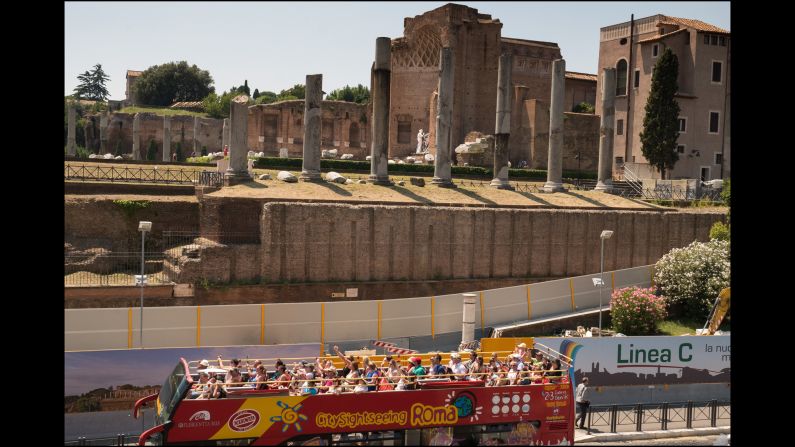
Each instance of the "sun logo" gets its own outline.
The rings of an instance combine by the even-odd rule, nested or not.
[[[303,431],[299,421],[300,420],[306,421],[308,419],[305,415],[298,413],[303,404],[300,403],[292,407],[281,401],[277,401],[277,405],[283,409],[280,416],[274,416],[270,417],[270,422],[283,422],[282,432],[286,432],[288,430],[290,425],[294,424],[297,432]]]
[[[482,406],[475,407],[474,396],[470,393],[463,393],[457,396],[455,390],[446,396],[445,404],[456,406],[459,418],[467,417],[471,417],[470,421],[477,421],[482,413]]]

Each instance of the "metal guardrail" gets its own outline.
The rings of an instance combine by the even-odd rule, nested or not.
[[[83,437],[78,437],[78,439],[73,441],[65,441],[64,446],[115,446],[138,445],[139,435],[133,435],[119,434],[114,437],[89,438]]]
[[[180,169],[153,167],[129,167],[78,165],[64,164],[64,180],[99,181],[137,183],[191,184],[196,184],[206,186],[219,186],[223,183],[224,173],[214,171],[203,171],[188,169]]]
[[[644,427],[650,429],[668,430],[671,423],[685,424],[685,427],[673,427],[677,428],[693,428],[693,422],[708,422],[710,427],[716,427],[718,420],[730,420],[731,410],[731,402],[712,400],[710,401],[698,401],[654,403],[641,403],[633,405],[594,405],[589,408],[587,422],[587,430],[590,435],[593,428],[602,427],[607,427],[610,432],[617,433],[620,426],[630,426],[636,431],[643,431]]]

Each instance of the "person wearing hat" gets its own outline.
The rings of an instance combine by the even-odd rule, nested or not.
[[[519,344],[518,344],[516,348],[515,352],[520,355],[522,362],[526,362],[528,359],[529,354],[527,349],[527,345],[523,342]]]
[[[209,368],[209,361],[206,359],[204,359],[200,361],[198,367],[197,365],[197,370],[201,370]]]
[[[417,356],[411,356],[409,360],[411,367],[408,373],[409,376],[414,376],[413,382],[416,383],[416,378],[425,376],[426,372],[425,368],[421,364],[421,357]]]

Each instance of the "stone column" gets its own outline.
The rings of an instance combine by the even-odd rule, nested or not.
[[[321,181],[320,169],[321,149],[321,127],[322,123],[321,114],[322,86],[322,74],[306,75],[306,82],[304,116],[304,131],[302,172],[299,178],[303,181]]]
[[[247,136],[248,114],[248,96],[244,95],[240,95],[232,100],[230,106],[230,126],[229,167],[226,172],[224,181],[225,185],[232,185],[241,183],[252,180],[248,172],[247,161]]]
[[[462,338],[461,342],[462,344],[476,340],[475,339],[474,335],[475,331],[475,317],[476,313],[475,308],[477,294],[471,293],[464,293],[463,306],[462,329]]]
[[[438,103],[436,123],[436,152],[434,176],[431,183],[441,187],[455,187],[451,179],[451,142],[452,110],[454,70],[452,48],[445,47],[440,50],[440,70],[438,88]]]
[[[102,112],[100,115],[100,153],[103,154],[109,152],[107,146],[107,131],[108,121],[109,121],[107,112]]]
[[[132,151],[132,160],[140,160],[140,113],[135,113],[133,122]]]
[[[371,139],[371,172],[368,181],[378,185],[392,185],[388,175],[388,150],[389,128],[390,89],[391,67],[391,39],[387,37],[378,37],[376,41],[375,63],[372,71],[373,97],[373,107]]]
[[[171,139],[171,117],[164,114],[163,121],[164,125],[163,142],[163,151],[162,160],[165,162],[171,161],[171,151],[170,147]]]
[[[192,149],[196,156],[201,156],[201,151],[200,146],[198,142],[198,138],[199,132],[198,133],[199,123],[199,117],[194,115],[193,130],[193,147]]]
[[[509,179],[509,168],[508,164],[509,156],[509,141],[511,122],[511,114],[512,100],[511,96],[513,89],[511,80],[512,62],[512,55],[508,53],[500,55],[498,74],[498,83],[496,117],[495,132],[495,145],[493,171],[494,171],[494,177],[490,185],[499,189],[514,189],[510,186]]]
[[[96,143],[94,133],[94,126],[93,121],[90,116],[86,116],[84,127],[84,133],[86,146],[87,150],[91,153],[96,153]]]
[[[228,118],[223,120],[222,137],[222,144],[221,151],[223,151],[226,146],[229,145],[230,136],[229,134],[230,128],[229,124],[229,120]]]
[[[73,104],[70,103],[68,110],[68,124],[67,147],[67,155],[72,156],[76,156],[76,112]]]
[[[547,180],[544,186],[544,192],[559,192],[564,190],[562,183],[562,160],[563,138],[564,111],[565,91],[565,60],[558,59],[553,62],[553,69],[551,87],[550,121],[549,132],[549,144],[547,170]]]
[[[598,174],[598,182],[593,190],[599,191],[610,192],[613,188],[612,176],[613,142],[615,111],[616,71],[614,68],[604,68],[602,73],[601,98],[601,109],[600,132],[599,151]]]

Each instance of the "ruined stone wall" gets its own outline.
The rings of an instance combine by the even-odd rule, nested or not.
[[[563,210],[529,210],[441,208],[267,203],[263,209],[261,231],[262,242],[261,273],[264,282],[285,282],[403,280],[518,277],[562,277],[599,272],[599,233],[604,229],[613,229],[619,236],[605,243],[605,270],[614,270],[654,263],[671,248],[684,246],[695,240],[707,241],[711,223],[724,218],[723,214],[696,213]]]
[[[121,142],[122,154],[128,154],[132,152],[132,134],[134,114],[115,112],[110,114],[108,130],[108,151],[115,154],[118,142]],[[152,113],[140,113],[140,159],[146,159],[150,139],[157,144],[157,154],[155,160],[162,160],[163,136],[163,116]],[[176,144],[181,143],[184,158],[190,155],[193,149],[193,137],[194,117],[186,115],[177,115],[171,117],[171,150],[176,152]],[[221,134],[224,120],[209,118],[199,118],[200,125],[198,138],[199,142],[198,156],[201,152],[202,146],[206,146],[208,152],[222,151],[222,143]],[[99,117],[95,115],[92,119],[94,131],[92,135],[92,143],[95,147],[99,148]]]
[[[249,113],[247,145],[250,150],[265,152],[266,156],[279,156],[279,148],[287,148],[290,156],[299,158],[303,155],[304,100],[292,100],[249,107]],[[371,109],[368,105],[337,101],[322,101],[322,149],[337,149],[339,155],[347,153],[353,154],[355,159],[364,160],[370,150],[370,127]]]
[[[152,232],[147,234],[147,238],[161,239],[163,230],[177,230],[198,229],[199,215],[199,207],[195,199],[160,201],[151,201],[147,207],[133,211],[128,215],[122,207],[109,200],[97,200],[93,198],[82,198],[68,197],[64,204],[64,240],[78,248],[102,247],[115,252],[140,251],[140,233],[136,230],[140,220],[153,222]]]
[[[596,173],[598,168],[599,150],[599,138],[600,116],[592,114],[566,112],[564,120],[563,165],[563,170],[580,170],[584,172]]]

